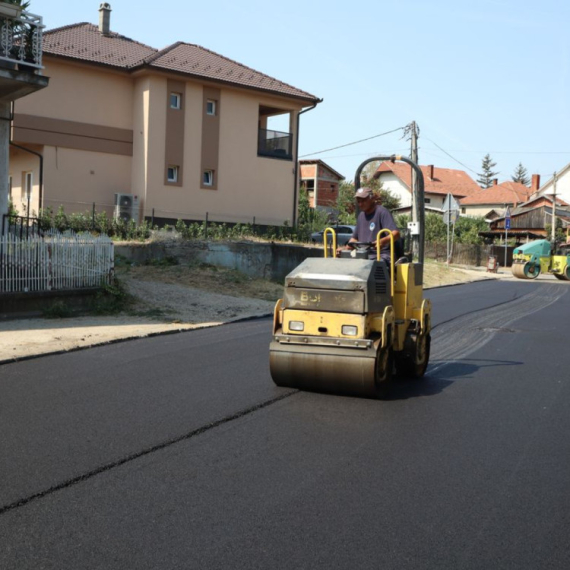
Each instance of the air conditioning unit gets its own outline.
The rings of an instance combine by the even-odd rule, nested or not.
[[[128,223],[131,220],[139,221],[139,203],[138,196],[131,194],[116,193],[115,196],[115,207],[114,216],[116,220],[120,219]]]

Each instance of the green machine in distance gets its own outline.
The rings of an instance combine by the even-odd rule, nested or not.
[[[570,281],[570,254],[568,250],[570,244],[563,244],[565,253],[553,254],[550,241],[544,239],[534,241],[515,248],[513,254],[512,272],[515,277],[522,279],[535,279],[542,273],[549,273],[555,276],[557,279]]]

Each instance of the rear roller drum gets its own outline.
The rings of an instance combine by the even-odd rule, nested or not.
[[[563,280],[570,281],[570,266],[566,266],[563,271],[562,274],[554,274],[555,277],[559,280]]]
[[[431,337],[429,333],[423,335],[415,333],[408,335],[402,353],[397,356],[396,363],[397,374],[401,377],[413,379],[417,379],[423,377],[428,366],[430,353]]]

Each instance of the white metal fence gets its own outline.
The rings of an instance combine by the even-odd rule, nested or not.
[[[74,289],[96,287],[111,283],[114,267],[114,252],[113,243],[109,237],[105,236],[96,237],[88,235],[66,235],[58,234],[44,237],[32,236],[24,239],[13,235],[0,236],[0,292],[25,292]]]

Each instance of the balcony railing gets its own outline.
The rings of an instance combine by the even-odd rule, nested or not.
[[[292,160],[292,134],[265,129],[259,129],[258,138],[258,155],[262,156]]]
[[[43,28],[42,17],[23,11],[15,16],[4,14],[0,5],[0,65],[7,68],[32,71],[39,74],[43,68],[42,61],[42,34]]]

